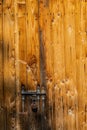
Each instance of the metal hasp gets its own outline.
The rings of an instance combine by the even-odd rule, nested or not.
[[[21,89],[22,101],[22,110],[24,113],[25,99],[27,97],[32,97],[32,101],[31,106],[33,112],[37,112],[38,111],[40,106],[36,104],[38,104],[38,101],[39,103],[41,98],[43,103],[44,102],[45,103],[46,96],[46,92],[43,86],[42,89],[39,84],[38,86],[37,84],[36,90],[32,91],[33,90],[26,90],[24,85],[23,84],[21,88],[23,89]],[[39,89],[41,88],[41,90]]]

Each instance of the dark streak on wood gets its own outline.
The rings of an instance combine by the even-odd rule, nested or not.
[[[45,47],[43,41],[43,34],[41,30],[39,32],[40,40],[40,44],[39,42],[40,46],[40,70],[41,82],[41,86],[47,87],[46,86],[46,66],[45,62],[46,60],[45,51]]]

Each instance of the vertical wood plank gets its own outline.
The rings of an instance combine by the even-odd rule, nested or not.
[[[25,85],[26,88],[26,70],[27,66],[26,59],[26,43],[27,45],[26,40],[26,4],[25,0],[23,1],[18,0],[16,1],[15,2],[15,3],[17,7],[15,9],[16,13],[15,11],[16,18],[15,16],[16,23],[15,24],[15,29],[16,33],[15,37],[17,41],[16,46],[16,78],[17,82],[16,86],[17,94],[16,104],[17,110],[17,118],[16,120],[17,130],[21,130],[24,129],[22,130],[28,129],[27,116],[29,116],[24,113],[23,113],[22,109],[23,111],[22,107],[22,103],[21,101],[22,101],[21,97],[20,93],[21,95],[21,85]],[[25,109],[24,111],[26,111]]]
[[[19,59],[19,36],[18,23],[18,18],[17,20],[18,13],[17,15],[18,11],[18,10],[17,6],[18,8],[17,4],[17,0],[14,1],[15,7],[15,26],[14,24],[15,29],[14,33],[15,43],[15,62],[16,76],[16,129],[18,130],[22,129],[20,127],[20,118],[19,114],[20,110],[20,100],[21,100],[19,95],[20,91],[19,75],[19,62],[17,62]]]
[[[3,6],[4,13],[3,16],[3,35],[4,51],[4,58],[3,56],[4,60],[4,90],[5,100],[6,114],[5,119],[6,117],[6,129],[10,130],[14,128],[15,128],[15,55],[14,38],[14,1],[8,1],[10,2],[4,1]]]
[[[86,32],[85,34],[86,29],[85,22],[86,18],[85,13],[86,15],[86,7],[85,9],[86,4],[85,1],[81,1],[77,1],[76,6],[76,13],[77,11],[76,20],[77,20],[76,23],[76,39],[77,43],[76,46],[76,50],[77,66],[77,80],[78,96],[78,118],[79,126],[78,128],[82,130],[84,129],[85,121],[85,94],[86,90],[85,92],[86,87],[85,80],[85,62],[86,56],[85,49],[87,40],[86,39]],[[79,4],[77,3],[79,2]]]
[[[38,1],[35,0],[31,1],[27,0],[26,3],[27,19],[27,27],[26,25],[27,31],[27,51],[26,49],[27,53],[27,66],[28,64],[27,71],[27,84],[29,89],[35,89],[36,84],[39,83],[40,83],[40,78],[39,74],[40,76],[39,72],[40,74],[39,65],[39,40],[38,25]]]
[[[51,52],[53,52],[53,43],[51,35],[52,28],[51,23],[51,2],[44,0],[41,1],[39,1],[39,28],[40,34],[39,32],[40,42],[40,48],[43,48],[43,58],[42,56],[43,60],[39,63],[42,64],[43,64],[43,66],[41,65],[42,68],[40,68],[40,72],[41,70],[40,74],[41,78],[40,76],[41,85],[44,85],[46,88],[47,97],[45,98],[47,98],[46,109],[46,121],[44,125],[43,123],[44,127],[43,129],[52,129],[53,125],[52,118],[53,107],[51,106],[53,106],[52,99],[52,88],[53,82],[52,84],[53,80],[53,68],[51,68],[53,65],[53,53],[51,55]],[[43,62],[45,63],[40,63]],[[40,53],[41,55],[41,52]],[[42,73],[44,74],[41,74]]]
[[[3,4],[1,0],[0,1],[0,116],[1,114],[0,119],[0,129],[3,130],[4,130],[5,126],[5,125],[4,121],[5,123],[4,116],[4,112],[5,114],[4,107],[4,97],[3,93],[4,95],[3,88],[4,88],[3,81],[3,75],[4,77],[3,72]]]
[[[74,129],[78,129],[77,127],[78,123],[76,119],[77,113],[75,113],[76,110],[78,106],[77,106],[78,104],[77,99],[77,95],[76,78],[76,56],[75,39],[75,1],[73,0],[69,0],[71,1],[65,0],[67,1],[64,1],[65,14],[64,21],[64,31],[65,29],[64,33],[65,43],[64,42],[65,46],[65,74],[66,80],[65,84],[66,90],[66,104],[65,106],[66,108],[64,113],[66,113],[65,118],[65,122],[66,128],[67,130],[72,129],[72,130]]]
[[[63,90],[64,84],[63,82],[65,78],[65,68],[64,61],[65,63],[64,59],[65,61],[64,54],[64,29],[63,20],[64,14],[63,1],[60,0],[58,1],[53,2],[52,0],[52,9],[51,7],[52,13],[51,15],[52,19],[51,18],[52,26],[52,34],[54,54],[54,67],[53,65],[54,71],[53,75],[54,83],[53,88],[54,92],[53,92],[55,96],[54,97],[56,98],[53,98],[54,106],[53,105],[54,109],[54,128],[55,130],[59,129],[63,129],[63,94],[62,96]]]

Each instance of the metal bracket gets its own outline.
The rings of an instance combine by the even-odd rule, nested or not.
[[[25,99],[27,97],[32,97],[32,101],[31,106],[33,112],[37,112],[38,111],[40,106],[36,104],[38,103],[36,102],[39,102],[41,97],[43,103],[45,103],[46,93],[45,88],[44,90],[44,86],[41,91],[40,88],[41,88],[40,85],[37,85],[37,86],[35,91],[29,90],[25,90],[25,86],[23,84],[22,86],[21,94],[22,96],[22,110],[24,113]]]

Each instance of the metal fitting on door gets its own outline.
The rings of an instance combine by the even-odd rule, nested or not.
[[[33,90],[26,90],[24,85],[21,86],[22,90],[21,88],[22,102],[22,110],[24,113],[25,103],[26,97],[31,97],[32,101],[31,106],[31,108],[33,112],[37,112],[39,110],[40,104],[37,103],[41,100],[39,99],[42,99],[42,103],[43,101],[45,105],[46,93],[46,92],[43,86],[41,91],[41,89],[40,85],[37,85],[36,90],[31,91]],[[44,107],[44,106],[43,105],[43,107]]]

